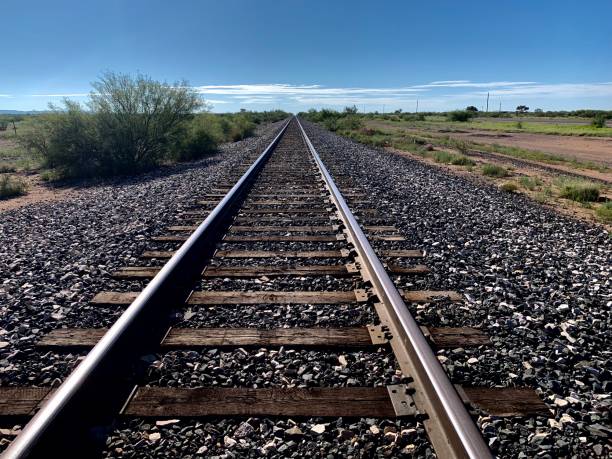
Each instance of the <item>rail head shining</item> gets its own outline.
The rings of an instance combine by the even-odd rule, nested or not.
[[[261,168],[292,120],[288,120],[283,126],[273,140],[207,217],[181,246],[178,250],[117,320],[71,374],[66,379],[15,439],[2,455],[4,459],[20,459],[35,456],[43,456],[39,450],[40,444],[51,431],[56,420],[62,418],[63,412],[76,403],[80,403],[81,391],[88,385],[92,384],[98,369],[109,364],[109,358],[125,340],[127,335],[142,334],[142,330],[137,330],[137,324],[141,322],[144,315],[159,314],[151,305],[159,300],[162,290],[170,288],[180,277],[204,239],[209,237],[230,206],[239,199],[245,188]],[[64,454],[68,454],[69,438],[66,438]]]
[[[371,280],[376,294],[385,307],[392,325],[392,344],[395,354],[400,353],[398,360],[403,372],[413,378],[423,394],[422,398],[415,400],[428,415],[432,427],[428,429],[431,440],[438,457],[451,458],[492,458],[493,456],[482,436],[415,320],[410,313],[404,301],[370,244],[298,119],[298,124],[305,142],[319,168],[357,252]]]

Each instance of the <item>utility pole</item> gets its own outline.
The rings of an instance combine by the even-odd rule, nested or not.
[[[384,116],[385,112],[385,106],[383,103],[382,113]]]
[[[500,98],[499,105],[499,113],[501,113],[502,109],[501,111],[502,105],[501,100]]]
[[[417,97],[416,102],[416,109],[415,114],[418,114],[419,103],[419,99]]]
[[[489,92],[487,92],[487,98],[486,107],[486,111],[488,114],[489,104]]]

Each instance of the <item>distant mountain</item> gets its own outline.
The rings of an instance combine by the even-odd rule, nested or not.
[[[20,115],[39,114],[46,113],[49,111],[47,110],[31,110],[27,111],[17,110],[0,110],[0,115]]]

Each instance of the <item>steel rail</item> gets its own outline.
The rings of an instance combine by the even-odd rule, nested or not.
[[[214,244],[213,237],[226,219],[228,213],[242,197],[250,184],[258,174],[291,121],[284,124],[274,139],[225,196],[124,312],[78,366],[59,387],[1,456],[6,459],[18,459],[36,457],[73,457],[77,455],[74,449],[75,442],[85,440],[78,435],[88,435],[91,419],[101,419],[98,410],[111,411],[102,393],[119,388],[134,387],[134,383],[120,372],[130,368],[134,360],[162,340],[167,328],[160,316],[164,316],[170,303],[184,301],[190,293],[193,280],[200,274],[204,257],[201,252]],[[75,424],[74,416],[78,414],[79,418]]]
[[[410,313],[403,299],[381,263],[348,206],[298,119],[298,124],[305,142],[319,168],[351,239],[378,297],[385,306],[391,325],[393,339],[391,344],[403,372],[414,379],[417,390],[414,395],[416,406],[430,416],[426,424],[430,439],[439,458],[493,458],[492,454],[481,434],[435,355],[417,323]],[[424,396],[418,395],[420,390]]]

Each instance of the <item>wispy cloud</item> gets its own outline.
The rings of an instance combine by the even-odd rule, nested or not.
[[[589,99],[612,106],[612,82],[568,83],[544,83],[529,81],[474,81],[462,79],[454,80],[439,80],[421,84],[409,84],[391,87],[356,87],[326,86],[319,84],[261,83],[251,84],[203,85],[193,87],[205,100],[214,106],[222,105],[233,109],[237,107],[252,105],[284,107],[303,109],[320,106],[331,106],[337,108],[348,105],[386,106],[390,109],[412,107],[418,97],[421,107],[442,110],[453,109],[480,101],[488,92],[493,97],[505,99],[520,99],[520,102],[529,104],[549,100],[552,105],[562,104],[566,101],[576,104]],[[66,97],[78,98],[88,96],[90,93],[74,92],[72,93],[59,93],[20,95],[0,94],[2,98],[28,97],[53,99]]]
[[[32,94],[27,96],[30,97],[41,97],[49,98],[70,97],[84,97],[89,95],[91,93],[68,93],[64,94]]]
[[[601,83],[580,83],[546,84],[535,84],[516,87],[495,89],[489,92],[493,96],[517,96],[548,97],[612,97],[612,82],[605,82]],[[484,91],[476,94],[484,94]]]
[[[414,87],[376,88],[348,87],[325,87],[321,85],[303,85],[281,84],[238,84],[236,85],[213,85],[197,86],[193,89],[202,94],[211,94],[231,96],[253,96],[276,95],[290,96],[305,95],[333,96],[355,94],[365,95],[390,94],[400,94],[420,92],[425,89]]]
[[[486,82],[472,82],[468,80],[451,80],[449,81],[437,81],[426,84],[413,86],[413,88],[499,88],[534,84],[537,82],[514,82],[508,81]]]

